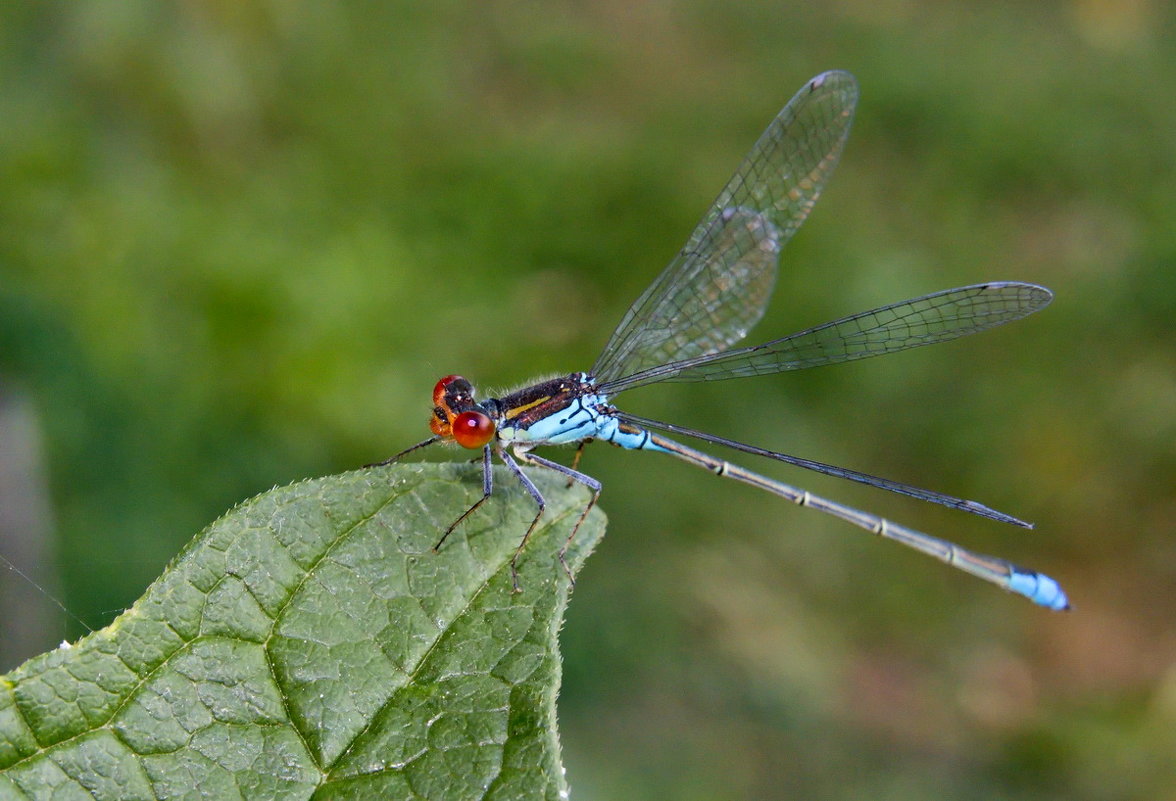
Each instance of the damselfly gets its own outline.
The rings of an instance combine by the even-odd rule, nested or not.
[[[1068,610],[1068,598],[1054,579],[999,558],[983,555],[768,478],[675,441],[658,432],[681,435],[837,476],[1030,529],[1032,525],[979,503],[625,413],[611,403],[620,392],[654,383],[712,381],[775,373],[849,361],[945,341],[1019,319],[1050,303],[1050,290],[1023,282],[993,282],[946,290],[853,315],[756,346],[732,348],[763,315],[776,278],[780,250],[805,220],[837,163],[849,131],[858,95],[856,81],[849,73],[834,71],[817,76],[798,92],[771,123],[672,262],[630,307],[591,370],[543,381],[498,398],[477,401],[471,383],[456,374],[441,378],[433,392],[432,436],[380,464],[390,463],[413,451],[438,442],[451,442],[482,453],[483,496],[445,530],[437,547],[492,494],[492,456],[497,455],[536,502],[538,510],[510,562],[514,587],[518,590],[516,563],[544,512],[545,499],[518,462],[553,470],[590,488],[592,496],[565,543],[560,558],[602,491],[601,482],[576,470],[584,444],[598,439],[623,448],[664,453],[841,519],[877,535],[900,542],[1051,609]],[[571,467],[537,456],[535,446],[579,444]]]

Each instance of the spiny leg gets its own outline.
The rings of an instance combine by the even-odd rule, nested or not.
[[[364,465],[365,468],[380,466],[385,466],[394,463],[404,456],[412,452],[438,442],[442,438],[439,436],[433,436],[404,450],[385,460],[375,463]]]
[[[492,493],[493,485],[492,473],[491,450],[490,444],[483,447],[483,496],[453,522],[434,546],[432,550],[437,551],[448,537],[460,524],[486,501]]]
[[[598,500],[602,490],[602,484],[597,480],[574,469],[575,462],[569,467],[543,458],[529,452],[524,452],[517,455],[528,463],[548,468],[568,476],[570,486],[572,482],[577,482],[589,487],[593,494],[591,499],[582,512],[566,540],[559,553],[559,559],[573,587],[575,580],[569,566],[566,561],[566,553],[579,528]]]
[[[578,466],[581,460],[585,447],[593,439],[589,438],[580,441],[573,457],[572,463],[570,467],[572,471],[578,472]],[[576,478],[569,477],[565,487],[570,489],[576,481]]]
[[[518,581],[517,568],[517,562],[532,533],[537,526],[546,508],[546,501],[538,489],[506,451],[499,450],[499,456],[519,480],[538,505],[538,511],[516,549],[510,563],[513,591],[517,593],[521,591]],[[521,453],[521,457],[529,461],[527,453]]]

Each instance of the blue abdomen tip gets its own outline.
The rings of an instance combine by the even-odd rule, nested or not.
[[[1046,575],[1032,571],[1018,570],[1010,577],[1009,588],[1013,591],[1023,595],[1035,603],[1055,611],[1068,611],[1070,607],[1066,594],[1057,581]]]

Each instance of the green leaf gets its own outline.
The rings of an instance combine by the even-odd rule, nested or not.
[[[364,470],[275,489],[237,507],[197,536],[137,603],[105,629],[29,661],[0,680],[0,798],[69,799],[530,799],[566,796],[554,713],[561,668],[556,641],[570,586],[557,555],[588,499],[583,488],[566,489],[564,478],[540,470],[532,476],[549,502],[546,513],[519,562],[520,593],[512,592],[510,559],[536,508],[533,501],[504,469],[495,475],[498,490],[440,548],[431,551],[442,530],[481,495],[481,470],[461,464],[414,464]],[[575,570],[603,534],[604,516],[595,510],[581,528],[567,557]]]

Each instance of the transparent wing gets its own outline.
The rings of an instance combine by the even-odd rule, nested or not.
[[[717,380],[769,374],[855,360],[950,340],[1019,319],[1048,305],[1053,293],[1038,285],[1016,282],[994,282],[947,290],[856,314],[759,345],[695,357],[658,366],[599,385],[602,392],[610,396],[634,387],[657,382],[687,382]]]
[[[828,72],[814,78],[794,96],[766,130],[692,234],[685,247],[628,310],[591,371],[601,384],[671,361],[695,358],[722,351],[742,338],[762,316],[774,285],[780,249],[803,223],[837,163],[849,131],[858,95],[856,80],[846,72]]]

